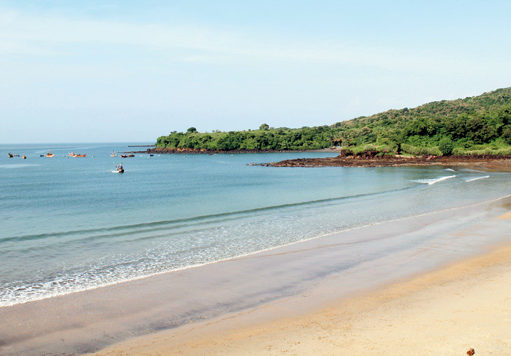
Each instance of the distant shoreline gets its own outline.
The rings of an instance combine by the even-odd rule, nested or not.
[[[475,166],[491,170],[511,171],[511,156],[472,155],[474,156],[443,156],[439,157],[433,156],[408,157],[402,156],[393,156],[371,157],[352,156],[342,157],[341,156],[320,158],[305,158],[286,160],[275,162],[259,164],[262,166],[275,167],[385,167],[408,166],[420,166],[473,167]]]
[[[252,153],[250,154],[259,153],[292,153],[315,152],[324,152],[337,153],[341,150],[337,148],[328,148],[312,150],[311,149],[301,150],[231,150],[227,151],[223,150],[209,150],[203,149],[181,148],[173,149],[175,148],[149,148],[144,151],[136,151],[122,152],[125,153],[148,154],[210,154],[208,155],[217,154],[245,154]],[[148,147],[146,146],[137,146],[140,147]],[[131,147],[136,147],[134,146],[128,146]]]

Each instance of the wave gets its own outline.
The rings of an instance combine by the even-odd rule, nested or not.
[[[96,265],[85,271],[71,270],[70,273],[56,274],[49,280],[43,280],[35,282],[19,281],[3,286],[0,290],[0,307],[4,307],[78,292],[100,288],[146,278],[171,272],[181,271],[255,255],[265,252],[273,251],[283,247],[290,246],[345,232],[362,229],[387,223],[405,221],[409,219],[472,207],[480,206],[511,197],[511,194],[496,198],[463,206],[453,207],[385,220],[358,225],[334,231],[291,242],[245,252],[239,252],[232,255],[206,261],[193,263],[186,265],[178,265],[153,271],[141,271],[140,265],[148,261],[143,257],[135,261],[119,261],[116,265],[104,266]],[[373,239],[367,239],[350,242],[340,241],[339,244],[365,243]]]
[[[431,185],[456,177],[456,175],[452,175],[448,176],[444,176],[436,178],[426,179],[413,180],[413,181],[418,183]]]
[[[415,188],[413,186],[376,192],[357,194],[346,196],[292,203],[229,212],[197,216],[193,217],[134,224],[88,229],[61,231],[46,233],[16,236],[11,236],[0,238],[0,243],[28,241],[44,239],[54,237],[60,237],[81,236],[86,235],[85,239],[105,238],[126,235],[133,235],[143,233],[165,230],[169,233],[172,230],[179,229],[185,227],[214,224],[226,221],[237,219],[241,216],[271,211],[281,209],[307,206],[311,205],[333,203],[339,201],[369,197],[402,191]]]
[[[466,179],[465,182],[471,182],[483,179],[491,178],[490,177],[488,174],[487,176],[483,176],[470,178]]]
[[[451,168],[447,168],[444,170],[448,171],[455,172],[455,170]]]

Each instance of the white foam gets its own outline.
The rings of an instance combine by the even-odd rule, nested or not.
[[[436,178],[428,179],[424,179],[414,180],[414,182],[431,185],[456,177],[456,175],[453,175],[449,176],[444,176]]]
[[[465,182],[471,182],[483,179],[491,178],[490,177],[488,174],[487,176],[483,176],[471,178],[465,180]]]

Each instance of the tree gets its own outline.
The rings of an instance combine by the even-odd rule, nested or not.
[[[191,127],[187,129],[187,133],[196,133],[197,131],[198,130],[194,127]]]
[[[453,150],[453,145],[452,140],[447,137],[443,137],[439,142],[439,149],[442,153],[443,155],[447,156],[452,154]]]
[[[265,130],[263,131],[269,130],[269,125],[265,123],[264,123],[260,125],[259,130]]]
[[[506,143],[511,144],[511,125],[504,127],[502,135],[502,137]]]

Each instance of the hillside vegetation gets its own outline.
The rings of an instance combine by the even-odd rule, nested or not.
[[[304,127],[295,129],[285,128],[271,128],[264,123],[258,130],[201,133],[192,127],[186,132],[173,132],[166,136],[159,137],[156,144],[157,148],[225,151],[264,150],[307,150],[341,146],[355,153],[368,150],[380,152],[380,154],[401,154],[420,155],[511,154],[511,88],[506,88],[476,96],[457,100],[432,102],[412,109],[391,110],[373,115],[336,123],[330,126]]]

